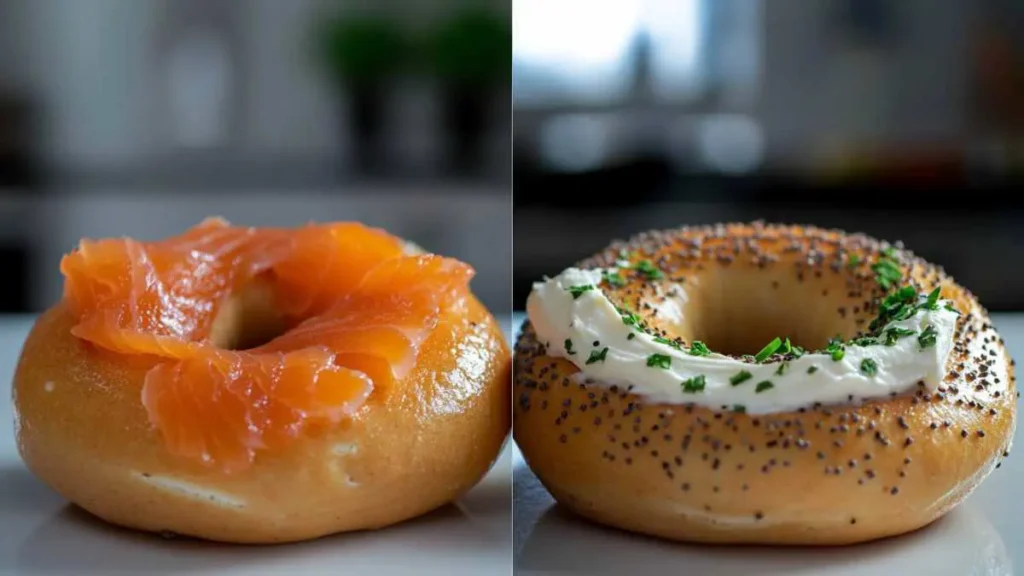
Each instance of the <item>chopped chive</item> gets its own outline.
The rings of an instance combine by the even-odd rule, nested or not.
[[[646,365],[649,367],[655,367],[663,369],[668,369],[671,365],[671,359],[669,356],[660,354],[653,354],[647,357]]]
[[[937,310],[938,306],[937,305],[941,290],[941,287],[937,287],[928,294],[926,302],[924,305],[925,308],[929,310]]]
[[[707,356],[711,353],[707,346],[703,342],[699,341],[693,341],[690,346],[689,354],[693,356]]]
[[[792,349],[791,353],[794,358],[799,358],[803,356],[807,351],[802,347],[797,345],[792,345]]]
[[[841,361],[845,355],[845,349],[841,339],[838,335],[836,338],[830,339],[829,343],[825,350],[826,353],[830,354],[833,361]]]
[[[654,340],[655,342],[669,346],[677,350],[681,350],[682,348],[680,344],[676,341],[661,337],[655,337]]]
[[[743,405],[738,404],[733,406],[733,411],[737,413],[745,413],[747,408]]]
[[[870,358],[866,358],[861,361],[860,366],[860,371],[865,374],[869,376],[874,376],[877,372],[878,367],[876,362]]]
[[[576,351],[573,348],[573,344],[571,340],[567,338],[564,343],[564,347],[568,355],[575,355]]]
[[[748,371],[742,370],[734,375],[730,377],[729,381],[732,386],[736,386],[751,379],[753,375]]]
[[[882,256],[870,267],[876,276],[876,281],[883,289],[887,290],[899,282],[902,276],[900,269],[899,264],[896,260],[896,251],[892,248],[883,249]]]
[[[758,353],[754,357],[756,362],[760,363],[772,355],[781,347],[782,343],[781,338],[776,337]]]
[[[775,373],[775,374],[779,376],[783,376],[788,370],[790,365],[788,361],[786,361],[781,363]]]
[[[605,362],[608,351],[608,346],[599,351],[592,350],[586,362],[587,365],[592,364],[598,362]]]
[[[792,346],[789,338],[787,337],[782,343],[777,352],[778,353],[783,355],[788,354],[792,351]]]
[[[602,275],[602,280],[613,286],[617,287],[621,287],[626,286],[627,282],[619,273],[615,272],[604,272]]]
[[[589,285],[582,285],[570,286],[568,289],[572,295],[574,300],[578,299],[582,294],[596,288],[592,285],[588,284]]]
[[[927,348],[935,345],[937,340],[937,332],[933,325],[928,325],[917,338],[922,351]]]
[[[635,338],[635,333],[633,332],[629,332],[631,333],[627,334],[627,340],[631,340]]]
[[[766,380],[758,383],[755,388],[755,393],[760,393],[767,390],[774,388],[774,386],[772,382]]]
[[[913,330],[895,326],[888,328],[885,332],[885,346],[892,346],[896,344],[899,338],[912,335],[917,333]]]
[[[620,312],[623,323],[628,326],[637,326],[641,322],[641,318],[636,314],[625,310],[621,310]]]
[[[683,392],[688,393],[696,393],[704,390],[706,386],[706,380],[704,375],[699,375],[686,380],[681,383]]]
[[[909,286],[905,286],[896,292],[890,297],[902,302],[909,302],[913,301],[917,294],[914,288],[908,285]]]
[[[818,368],[819,367],[811,365],[807,370],[807,372],[808,374],[812,374],[819,370],[818,369]]]
[[[642,260],[634,266],[635,269],[643,274],[649,279],[658,279],[663,277],[662,271],[656,267],[648,260]]]
[[[960,313],[951,303],[947,303],[945,306],[945,310],[953,312],[959,315]]]
[[[869,336],[862,336],[852,340],[851,344],[862,347],[865,347],[873,345],[878,344],[878,340],[876,338]]]

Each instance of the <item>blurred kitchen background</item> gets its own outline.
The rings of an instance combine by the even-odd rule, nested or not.
[[[298,225],[309,221],[359,220],[413,240],[431,250],[465,260],[477,268],[474,290],[494,311],[509,310],[511,278],[511,0],[0,0],[0,286],[0,312],[33,312],[47,307],[60,296],[59,258],[82,238],[126,235],[148,239],[173,235],[213,214],[246,225]]]
[[[1016,0],[626,0],[599,3],[585,0],[515,0],[513,55],[515,238],[513,302],[521,308],[533,281],[604,247],[608,242],[646,229],[722,221],[764,219],[844,228],[904,242],[917,253],[942,265],[994,310],[1024,310],[1024,36],[1024,3]]]

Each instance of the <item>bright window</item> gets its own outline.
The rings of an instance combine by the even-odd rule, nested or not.
[[[711,88],[752,85],[757,73],[760,0],[514,0],[513,31],[513,87],[516,106],[543,107],[555,104],[612,104],[630,99],[636,77],[637,50],[646,39],[648,48],[649,89],[660,99],[675,101],[688,100]]]

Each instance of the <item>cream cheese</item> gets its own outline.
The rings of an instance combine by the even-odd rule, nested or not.
[[[921,308],[908,318],[886,324],[885,330],[896,328],[904,335],[890,344],[881,343],[864,346],[847,343],[838,361],[828,352],[810,352],[786,361],[751,363],[713,352],[701,357],[631,326],[600,287],[604,270],[569,268],[554,278],[535,283],[527,304],[528,315],[540,342],[546,345],[548,355],[566,358],[579,368],[584,377],[602,384],[631,387],[631,392],[653,403],[702,405],[712,409],[730,409],[755,414],[790,411],[809,406],[885,397],[908,390],[921,381],[932,390],[941,384],[959,316],[941,301],[935,310]],[[674,284],[666,292],[670,300],[659,305],[672,311],[673,321],[681,320],[686,296],[684,287]],[[933,341],[924,346],[918,338],[927,331]]]

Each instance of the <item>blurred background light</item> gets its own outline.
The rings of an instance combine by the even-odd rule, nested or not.
[[[1024,236],[1024,58],[1024,4],[1010,0],[948,0],[939,7],[931,0],[635,0],[619,2],[517,1],[514,53],[515,303],[521,307],[533,279],[552,273],[618,239],[645,229],[753,219],[814,223],[902,241],[921,255],[942,265],[994,310],[1024,310],[1024,271],[1003,265],[1018,258]]]
[[[499,312],[510,302],[511,214],[511,0],[448,0],[351,2],[344,0],[0,0],[0,267],[7,271],[0,293],[0,312],[36,312],[61,297],[60,257],[81,238],[129,235],[151,240],[174,234],[212,214],[246,225],[298,225],[311,220],[360,220],[472,264],[478,271],[472,285],[484,302]]]

